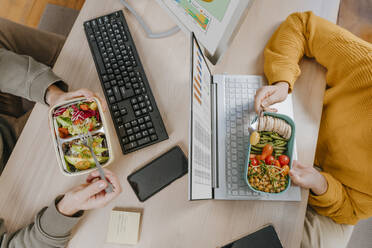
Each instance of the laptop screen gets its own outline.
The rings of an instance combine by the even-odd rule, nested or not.
[[[212,194],[212,156],[211,115],[211,74],[201,50],[194,36],[192,36],[192,60],[191,83],[191,103],[190,140],[189,163],[189,196],[190,200],[207,199],[211,199],[213,195]]]

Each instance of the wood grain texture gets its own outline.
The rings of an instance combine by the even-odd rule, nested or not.
[[[363,39],[369,42],[372,42],[372,0],[360,0],[356,1],[352,0],[341,0],[340,8],[338,20],[338,24]]]
[[[181,248],[198,247],[209,248],[222,246],[231,240],[253,231],[266,224],[273,223],[285,248],[298,248],[300,243],[307,201],[308,191],[302,190],[302,202],[236,201],[187,201],[187,176],[182,177],[145,202],[140,204],[125,177],[178,143],[186,155],[188,151],[188,135],[190,78],[190,44],[188,35],[181,32],[165,39],[155,40],[146,38],[141,28],[132,15],[124,11],[139,54],[170,138],[162,142],[124,156],[121,152],[111,119],[107,112],[116,160],[109,168],[119,176],[124,192],[105,208],[87,212],[75,230],[68,247],[116,248],[120,246],[106,243],[106,234],[111,209],[115,207],[135,208],[144,209],[140,241],[136,247],[176,247]],[[5,218],[5,223],[10,230],[15,230],[29,223],[40,208],[51,203],[55,196],[84,181],[85,177],[67,177],[62,175],[58,169],[48,124],[47,107],[37,103],[0,180],[0,215]],[[211,68],[214,73],[247,74],[263,74],[263,48],[278,25],[291,13],[295,11],[313,10],[317,14],[335,22],[337,18],[339,0],[295,0],[260,0],[255,2],[230,47],[217,66]],[[122,5],[117,0],[87,0],[54,67],[54,72],[68,82],[72,91],[83,86],[103,94],[82,25],[85,20],[122,9]],[[304,60],[301,65],[302,73],[295,87],[294,94],[294,113],[297,129],[298,159],[305,163],[313,163],[325,84],[325,74],[323,69],[312,60]],[[163,9],[152,0],[132,1],[128,1],[145,20],[154,31],[166,30],[174,25]]]
[[[33,27],[37,27],[45,8],[46,4],[53,4],[61,6],[68,7],[73,9],[80,10],[84,4],[85,0],[0,0],[0,17],[6,18],[13,21]]]

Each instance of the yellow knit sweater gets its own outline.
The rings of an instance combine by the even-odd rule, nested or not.
[[[312,57],[327,69],[327,89],[325,93],[323,109],[315,160],[315,164],[323,169],[323,173],[328,183],[328,188],[325,194],[318,196],[310,194],[309,203],[319,214],[331,217],[336,223],[356,224],[358,220],[372,216],[372,45],[338,26],[309,12],[292,14],[280,26],[276,31],[265,48],[265,72],[270,84],[280,81],[285,81],[289,83],[292,91],[295,82],[300,73],[299,61],[303,56]]]

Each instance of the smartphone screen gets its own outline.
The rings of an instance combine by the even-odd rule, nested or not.
[[[242,238],[233,242],[222,247],[220,248],[254,248],[258,247],[273,248],[283,248],[275,230],[273,226],[269,224],[269,226],[257,231]]]
[[[129,175],[127,179],[137,196],[140,201],[143,202],[175,180],[185,175],[188,171],[188,162],[186,157],[178,145],[170,150],[154,160],[137,171]]]

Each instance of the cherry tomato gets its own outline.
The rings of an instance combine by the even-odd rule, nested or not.
[[[258,160],[255,158],[251,159],[250,162],[251,166],[257,166],[258,164]]]
[[[263,149],[262,154],[261,154],[263,159],[264,159],[268,156],[272,155],[273,151],[273,146],[269,144],[266,144]]]
[[[89,106],[85,104],[81,104],[80,107],[80,109],[85,111],[89,109]]]
[[[285,155],[280,155],[278,159],[281,165],[281,166],[288,165],[290,161],[289,157]]]
[[[288,165],[284,165],[282,168],[283,170],[282,175],[285,176],[288,174],[290,169]]]
[[[280,164],[279,160],[275,160],[274,162],[274,166],[279,167],[277,168],[281,168],[281,164]]]
[[[249,158],[251,159],[256,158],[256,155],[254,154],[250,154]]]
[[[268,165],[270,165],[274,164],[275,159],[271,154],[269,157],[268,155],[265,159],[265,163]]]

